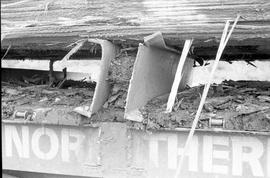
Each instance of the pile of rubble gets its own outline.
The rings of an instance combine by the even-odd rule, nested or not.
[[[103,106],[104,109],[119,109],[124,110],[124,109],[126,102],[127,93],[130,79],[131,79],[133,67],[136,58],[135,54],[130,54],[126,53],[120,53],[116,58],[112,60],[109,73],[109,80],[111,85],[111,89],[109,98],[105,104]]]
[[[106,121],[115,122],[124,122],[128,121],[124,119],[124,110],[125,108],[128,89],[130,79],[131,79],[133,67],[136,57],[136,53],[124,52],[118,55],[114,60],[113,58],[111,64],[110,68],[108,81],[109,80],[110,81],[111,89],[110,94],[108,99],[104,104],[101,110],[96,114],[95,113],[89,121],[90,123]]]
[[[223,83],[216,85],[212,85],[209,91],[207,99],[202,112],[200,118],[197,128],[210,128],[210,120],[214,118],[219,118],[224,120],[223,129],[242,130],[270,131],[270,82],[252,81],[224,81]],[[145,129],[176,128],[191,127],[194,118],[199,105],[204,86],[199,86],[197,87],[189,88],[178,93],[173,109],[172,113],[165,113],[168,95],[155,98],[148,102],[146,106],[140,109],[141,113],[143,114],[144,120],[141,126],[147,128]]]
[[[199,86],[186,89],[178,93],[172,112],[168,113],[165,112],[169,94],[157,97],[148,102],[144,107],[140,109],[144,119],[142,123],[124,120],[124,113],[129,83],[132,73],[133,66],[136,56],[132,54],[125,53],[121,53],[117,58],[112,60],[108,79],[111,85],[111,89],[109,97],[100,111],[92,116],[91,119],[84,119],[89,123],[106,121],[117,122],[126,122],[132,127],[139,129],[160,129],[167,128],[171,129],[180,128],[190,128],[199,105],[204,86]],[[197,127],[203,129],[211,128],[211,120],[216,119],[222,120],[222,128],[232,130],[265,131],[270,131],[270,82],[265,81],[225,81],[220,84],[213,84],[210,89]],[[68,112],[72,111],[76,107],[91,104],[96,84],[82,81],[65,81],[61,89],[54,87],[49,87],[48,83],[24,78],[22,81],[16,81],[2,82],[2,89],[1,93],[2,97],[2,119],[7,119],[12,117],[15,111],[26,109],[45,108],[52,108],[56,110],[59,108]]]
[[[64,85],[64,89],[52,88],[47,85],[33,85],[21,87],[20,85],[4,83],[2,81],[2,85],[1,92],[2,102],[1,113],[2,119],[7,119],[11,117],[14,113],[16,111],[22,110],[26,110],[38,108],[53,108],[55,109],[60,108],[64,108],[67,110],[71,110],[78,106],[82,105],[86,105],[92,102],[94,91],[95,84],[93,83],[82,82],[70,81],[66,81]]]

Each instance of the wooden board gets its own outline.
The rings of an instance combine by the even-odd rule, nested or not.
[[[223,30],[225,20],[233,20],[239,14],[243,17],[238,24],[229,42],[228,46],[256,46],[256,50],[269,51],[269,47],[265,47],[270,41],[270,4],[269,0],[112,0],[108,1],[104,0],[79,0],[75,1],[71,0],[56,0],[52,1],[38,0],[5,0],[1,2],[1,30],[2,48],[6,48],[11,44],[13,49],[47,49],[62,50],[72,43],[84,37],[109,39],[117,43],[125,42],[129,44],[138,44],[144,37],[157,31],[161,31],[166,39],[169,45],[183,46],[185,39],[194,38],[194,45],[206,47],[217,46]]]

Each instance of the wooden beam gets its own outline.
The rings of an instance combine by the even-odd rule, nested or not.
[[[223,26],[224,21],[233,19],[238,14],[243,17],[232,35],[232,39],[228,45],[258,45],[262,46],[270,43],[270,4],[268,0],[262,0],[258,1],[250,0],[188,0],[159,0],[155,1],[151,0],[125,0],[121,1],[115,0],[110,1],[102,0],[80,0],[76,1],[68,0],[42,1],[28,0],[18,4],[19,0],[7,0],[1,2],[1,38],[3,47],[11,45],[15,48],[64,49],[69,44],[85,37],[109,39],[118,43],[126,42],[129,43],[137,43],[142,41],[143,37],[157,31],[161,31],[164,37],[168,39],[169,43],[179,45],[186,39],[194,38],[194,45],[205,46],[216,46],[218,45]]]

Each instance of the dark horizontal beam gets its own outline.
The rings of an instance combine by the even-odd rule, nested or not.
[[[263,60],[270,59],[270,52],[269,48],[260,49],[260,46],[227,46],[224,51],[221,60],[231,61],[236,60],[246,60],[250,61],[255,60]],[[5,59],[35,59],[42,60],[42,59],[46,60],[50,59],[51,60],[61,60],[68,52],[68,50],[62,50],[60,49],[56,50],[52,49],[48,50],[48,49],[44,50],[36,49],[35,50],[31,49],[9,49],[6,55],[6,49],[1,49],[1,59],[5,55]],[[202,46],[198,47],[194,46],[193,53],[193,57],[196,58],[196,57],[201,58],[205,60],[209,60],[214,59],[218,49],[216,46],[206,47],[207,46],[202,47]],[[97,48],[94,52],[87,49],[83,49],[79,50],[74,54],[72,55],[70,59],[85,59],[89,60],[94,59],[100,59],[101,55],[101,49]],[[131,51],[127,51],[129,55],[136,56],[137,50],[135,46]],[[178,46],[174,46],[177,50],[182,51],[182,48]],[[120,47],[123,49],[123,46]]]

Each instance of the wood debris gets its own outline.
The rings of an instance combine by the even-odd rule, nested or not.
[[[270,82],[248,81],[225,81],[221,84],[212,86],[208,94],[208,98],[202,112],[199,123],[196,127],[201,128],[210,128],[209,123],[208,124],[209,118],[216,118],[220,117],[224,118],[225,122],[224,128],[227,129],[243,130],[270,131],[270,122],[268,118],[270,113],[270,108],[269,97],[261,94],[262,93],[270,92],[270,88],[264,86],[269,86]],[[145,107],[141,108],[141,111],[145,119],[144,123],[145,127],[153,129],[162,128],[191,127],[192,122],[197,108],[198,107],[202,91],[203,86],[198,86],[179,92],[177,96],[177,101],[174,106],[174,109],[172,113],[165,113],[166,106],[164,105],[167,101],[167,98],[156,98],[150,101]]]
[[[50,88],[46,85],[37,85],[25,87],[18,85],[6,85],[2,86],[1,94],[2,96],[2,105],[1,109],[2,119],[14,119],[12,117],[15,111],[20,110],[39,109],[51,107],[53,111],[61,110],[65,110],[70,112],[76,107],[82,105],[90,105],[93,97],[95,84],[93,83],[82,82],[74,81],[68,81],[65,85],[65,89]]]

